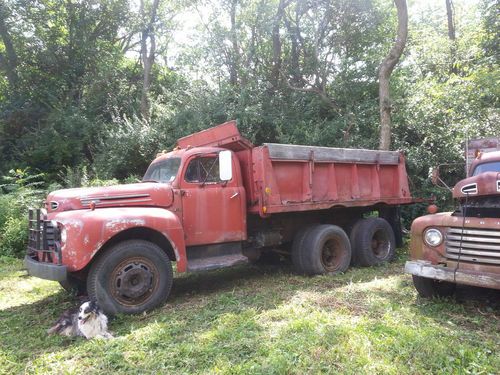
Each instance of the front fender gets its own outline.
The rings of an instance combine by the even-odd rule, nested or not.
[[[69,272],[74,272],[83,269],[92,259],[99,250],[112,238],[123,231],[133,228],[149,228],[162,234],[172,245],[176,258],[178,272],[185,272],[187,264],[183,227],[178,217],[170,211],[159,208],[127,207],[125,208],[107,208],[92,210],[78,210],[49,214],[48,219],[57,221],[61,231],[62,263],[67,266]]]
[[[422,216],[417,218],[412,222],[411,229],[410,252],[410,256],[412,260],[427,260],[432,262],[432,264],[437,264],[446,260],[445,255],[445,247],[444,243],[436,247],[431,247],[426,244],[423,239],[423,233],[427,228],[432,227],[440,229],[444,236],[446,222],[451,216],[451,212],[443,212],[445,213],[440,213]]]

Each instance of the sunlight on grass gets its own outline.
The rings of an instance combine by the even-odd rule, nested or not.
[[[498,373],[500,362],[496,355],[500,346],[498,309],[473,303],[460,303],[450,300],[426,301],[418,299],[407,275],[402,274],[402,261],[383,267],[368,269],[354,269],[338,277],[322,276],[310,278],[294,275],[286,268],[250,267],[186,276],[177,279],[173,295],[164,307],[142,315],[117,317],[109,322],[116,339],[87,341],[56,336],[47,337],[45,331],[64,309],[77,303],[56,284],[23,276],[19,260],[0,263],[0,373],[128,373],[277,374],[332,373],[353,374]]]
[[[58,283],[26,276],[26,272],[17,270],[5,275],[4,271],[0,273],[0,309],[5,309],[21,305],[39,300],[49,296],[61,289]]]

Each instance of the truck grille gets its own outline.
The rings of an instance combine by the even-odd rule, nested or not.
[[[453,260],[458,260],[460,255],[460,262],[500,265],[500,230],[472,229],[464,228],[456,227],[452,227],[447,230],[446,237],[446,258]],[[460,243],[462,249],[460,252]]]
[[[58,228],[54,226],[51,221],[45,220],[45,216],[40,209],[29,209],[29,230],[28,247],[27,252],[30,257],[39,261],[44,262],[62,264],[62,262]]]

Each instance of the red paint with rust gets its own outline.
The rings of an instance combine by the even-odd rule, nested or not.
[[[469,193],[469,197],[478,196],[487,196],[496,195],[500,192],[499,187],[500,185],[497,185],[497,181],[500,181],[500,172],[486,172],[475,176],[467,178],[458,182],[453,189],[453,198],[459,199],[463,199],[467,196],[466,192],[466,188],[471,185],[476,184],[477,188],[478,188],[476,193]]]
[[[70,272],[78,271],[85,267],[102,247],[115,235],[134,228],[149,228],[161,234],[172,244],[177,262],[177,267],[180,272],[184,271],[186,267],[185,247],[183,226],[179,218],[173,213],[165,209],[153,207],[145,209],[141,207],[114,207],[112,208],[97,209],[93,211],[89,209],[68,211],[49,214],[48,218],[58,222],[64,241],[61,241],[63,261]]]
[[[406,270],[416,276],[446,281],[451,281],[445,277],[448,269],[451,273],[462,272],[467,275],[461,279],[464,284],[500,289],[500,151],[480,155],[472,162],[470,171],[473,176],[458,182],[453,189],[453,196],[459,205],[458,211],[441,213],[419,217],[413,221],[411,229],[411,237],[410,254],[412,261],[407,263]],[[431,246],[423,239],[426,229],[438,229],[444,239],[438,246]],[[481,166],[482,173],[474,173],[477,166]]]
[[[414,202],[409,190],[403,154],[391,153],[391,161],[371,160],[356,161],[356,152],[378,154],[374,151],[350,150],[350,157],[344,157],[344,149],[317,150],[311,149],[307,158],[300,157],[302,149],[284,150],[289,154],[269,153],[284,145],[264,145],[256,147],[240,135],[235,122],[230,122],[180,139],[175,150],[158,156],[153,162],[153,166],[178,158],[178,171],[166,183],[148,182],[99,188],[70,189],[53,192],[47,197],[46,206],[48,213],[47,219],[56,222],[62,233],[62,261],[72,273],[86,267],[101,250],[128,231],[146,230],[169,244],[174,253],[178,272],[186,272],[188,263],[185,249],[194,246],[249,241],[248,220],[251,216],[264,220],[279,214],[299,212],[314,212],[334,208],[397,206]],[[223,149],[232,151],[232,179],[228,181],[191,181],[187,176],[190,163],[201,158],[216,158]],[[338,160],[321,159],[321,152],[336,152],[339,156]]]

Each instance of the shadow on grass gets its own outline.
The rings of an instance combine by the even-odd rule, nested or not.
[[[16,362],[25,364],[39,356],[48,353],[56,352],[70,345],[78,345],[84,341],[80,338],[71,338],[60,336],[49,336],[46,331],[57,319],[62,311],[76,304],[73,300],[71,296],[62,290],[36,302],[17,306],[2,310],[0,310],[0,346],[4,355],[8,358],[12,357]]]
[[[159,356],[151,365],[150,371],[173,357],[179,362],[170,371],[181,368],[196,370],[201,368],[210,369],[212,353],[216,352],[218,357],[237,362],[258,356],[264,342],[268,339],[265,332],[256,320],[257,315],[287,303],[300,292],[311,292],[314,296],[348,286],[401,275],[402,267],[399,262],[376,268],[353,268],[344,275],[309,277],[295,275],[289,265],[267,266],[251,265],[197,274],[182,275],[175,279],[171,296],[165,305],[145,315],[119,316],[110,322],[111,329],[118,338],[134,333],[133,339],[141,341],[137,350],[144,351],[150,350]],[[58,317],[62,311],[80,302],[62,290],[36,302],[0,310],[0,348],[19,366],[47,353],[55,353],[84,344],[84,339],[72,339],[56,336],[48,338],[45,331]],[[398,282],[396,289],[388,290],[381,288],[359,289],[337,301],[335,295],[327,295],[325,299],[315,301],[316,306],[326,311],[344,308],[350,311],[357,305],[358,311],[353,310],[354,315],[381,316],[389,304],[415,303],[414,307],[416,318],[422,314],[431,318],[444,326],[448,317],[440,313],[450,307],[463,320],[475,309],[468,307],[459,307],[450,300],[423,303],[413,296],[413,285],[405,278]],[[118,364],[118,369],[125,371],[134,369],[133,356],[124,359],[122,351],[127,349],[125,342],[118,340],[105,345],[112,351],[104,353],[106,363]],[[336,328],[328,336],[328,340],[347,335]],[[218,347],[221,342],[230,342],[231,351],[221,351]],[[303,337],[311,338],[314,334],[314,327],[307,326],[295,328],[311,331]],[[191,359],[193,351],[199,354],[196,361]],[[472,294],[476,300],[479,293],[473,290]],[[284,346],[283,354],[289,349]]]
[[[230,292],[234,294],[246,290],[249,286],[253,287],[251,294],[263,293],[271,299],[267,301],[274,305],[282,301],[298,291],[332,289],[355,283],[361,283],[399,274],[399,267],[394,265],[372,268],[352,268],[346,273],[341,275],[303,276],[295,274],[291,266],[287,261],[277,265],[248,265],[212,271],[182,275],[175,278],[171,294],[166,302],[166,306],[173,308],[178,304],[195,304],[201,300],[207,303],[211,302],[206,297],[216,296]],[[36,302],[0,310],[0,317],[7,318],[14,316],[21,316],[33,318],[32,324],[43,324],[46,328],[57,319],[62,311],[78,304],[82,301],[61,289],[56,293]],[[162,307],[155,310],[161,311]],[[18,268],[14,272],[19,272]],[[19,277],[27,277],[23,275]]]
[[[500,290],[491,289],[487,288],[483,288],[470,286],[458,286],[455,297],[458,302],[465,303],[471,303],[479,307],[485,307],[490,308],[496,310],[500,313]]]
[[[455,294],[449,297],[428,299],[420,297],[414,289],[413,284],[410,278],[406,278],[398,284],[398,289],[405,287],[413,292],[414,296],[410,299],[414,301],[410,306],[414,313],[416,319],[425,318],[429,318],[442,327],[450,327],[450,324],[455,324],[457,330],[466,333],[475,333],[479,335],[484,334],[488,336],[497,334],[497,327],[500,321],[500,290],[496,290],[462,285],[458,285]]]

